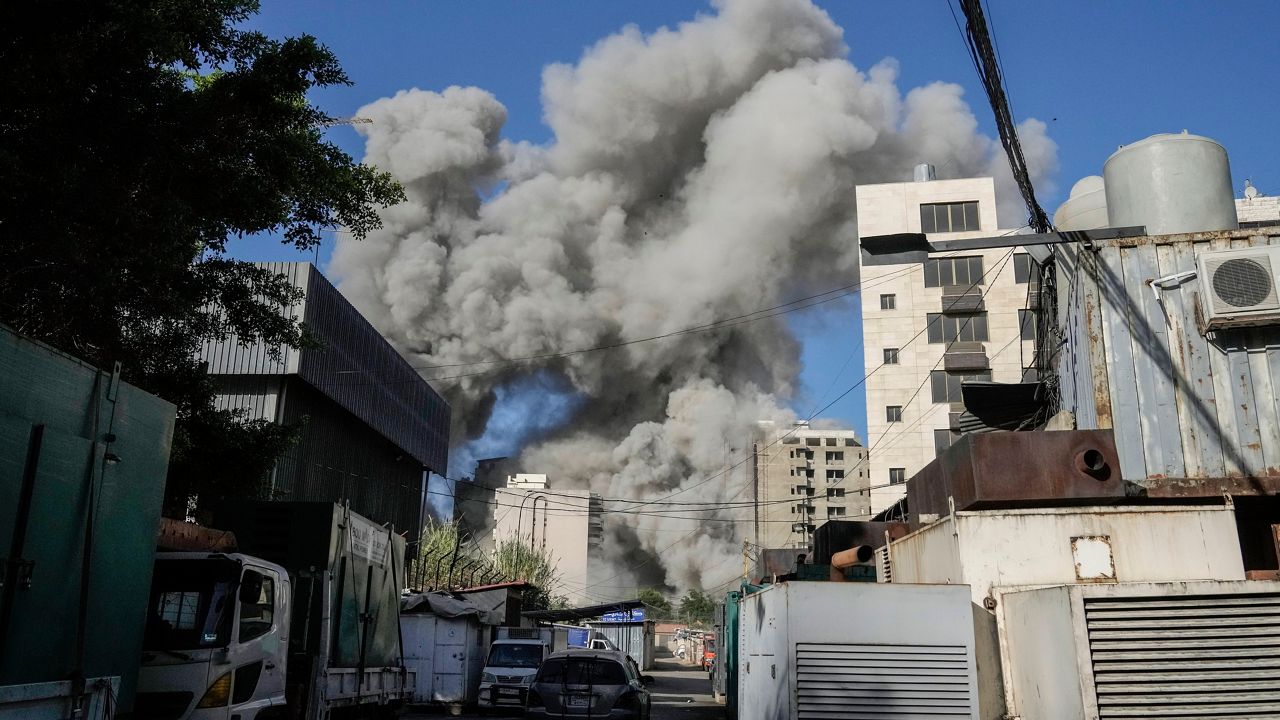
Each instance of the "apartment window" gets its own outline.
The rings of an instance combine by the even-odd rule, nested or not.
[[[828,488],[827,491],[827,498],[841,498],[845,497],[846,490],[843,488]]]
[[[854,438],[845,438],[843,443],[845,447],[855,447],[856,445]]]
[[[983,260],[981,256],[967,257],[939,258],[926,260],[924,267],[925,287],[969,286],[980,285],[984,283]]]
[[[1026,253],[1019,253],[1012,256],[1015,283],[1022,284],[1026,284],[1034,276],[1038,277],[1040,268],[1039,264],[1030,258],[1030,255]]]
[[[962,403],[962,394],[961,389],[962,383],[968,380],[989,381],[993,378],[990,371],[968,372],[958,372],[932,371],[930,375],[932,394],[932,402],[937,403]]]
[[[989,338],[988,333],[987,312],[968,314],[951,314],[931,313],[927,314],[927,334],[929,343],[987,341]]]
[[[825,454],[825,463],[842,463],[844,460],[844,455],[843,451],[827,451]]]
[[[905,468],[889,468],[889,480],[890,484],[904,484],[906,479],[905,474]]]
[[[975,231],[980,229],[978,206],[976,200],[967,202],[922,204],[920,208],[921,220],[921,231],[925,233]]]
[[[883,351],[884,360],[882,361],[887,365],[894,365],[899,364],[899,348],[885,348]]]
[[[892,423],[902,421],[902,406],[886,406],[886,421]]]
[[[881,294],[880,297],[881,310],[892,310],[896,309],[896,294]]]
[[[820,446],[820,438],[809,437],[805,439],[807,446]]]
[[[837,442],[836,438],[825,438],[825,446],[836,446]]]
[[[846,508],[837,506],[835,507],[827,507],[827,518],[835,517],[846,516]]]
[[[829,481],[840,480],[844,478],[846,472],[842,469],[828,469],[826,472],[826,479]]]
[[[944,452],[960,438],[961,434],[957,431],[949,429],[934,429],[935,456],[940,455]]]
[[[1020,336],[1022,340],[1035,340],[1037,333],[1037,316],[1035,310],[1018,310],[1019,316]]]

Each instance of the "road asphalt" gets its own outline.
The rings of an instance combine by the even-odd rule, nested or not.
[[[646,673],[654,676],[656,682],[651,688],[651,720],[721,720],[724,716],[724,705],[715,702],[711,694],[711,686],[708,673],[700,668],[672,657],[656,658],[654,668]],[[451,714],[447,709],[413,708],[402,714],[403,720],[424,720],[428,718],[440,719],[449,717],[467,719],[492,718],[504,717],[496,714],[487,715],[477,714],[474,709],[458,714]],[[517,713],[505,717],[520,717]]]

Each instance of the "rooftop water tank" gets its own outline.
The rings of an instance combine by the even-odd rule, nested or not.
[[[1113,227],[1145,226],[1149,235],[1156,235],[1234,229],[1238,227],[1227,154],[1224,148],[1211,138],[1188,134],[1185,130],[1180,134],[1157,134],[1117,150],[1104,164],[1105,194],[1109,225]]]
[[[924,182],[936,180],[936,173],[933,165],[926,163],[915,165],[913,173],[913,178],[915,182]]]
[[[1104,180],[1101,176],[1088,176],[1078,181],[1072,188],[1068,199],[1060,205],[1053,216],[1053,224],[1056,229],[1064,231],[1073,231],[1097,229],[1109,227],[1109,222]]]

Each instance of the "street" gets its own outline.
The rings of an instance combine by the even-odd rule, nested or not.
[[[708,673],[693,665],[683,663],[672,657],[660,658],[656,660],[655,668],[647,673],[654,676],[657,682],[650,688],[652,700],[651,720],[710,720],[723,718],[723,706],[713,701]],[[426,710],[412,709],[401,716],[406,720],[451,717],[469,719],[500,717],[496,715],[480,715],[473,711],[462,715],[450,715],[447,710]]]

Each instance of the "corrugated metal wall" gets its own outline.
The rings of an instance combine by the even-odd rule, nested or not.
[[[242,346],[234,335],[223,341],[206,341],[200,353],[201,359],[208,363],[208,373],[215,375],[238,374],[285,374],[298,372],[299,352],[286,347],[278,347],[279,355],[273,359],[269,347],[260,341]],[[296,286],[307,292],[313,266],[308,263],[290,263],[277,262],[257,264],[275,273],[283,274]],[[285,317],[301,319],[306,300],[301,304],[280,307],[281,314]]]
[[[450,421],[450,406],[314,266],[308,263],[265,263],[261,266],[282,274],[307,293],[303,304],[280,308],[283,315],[302,318],[322,346],[295,351],[283,348],[275,359],[261,342],[242,346],[235,337],[205,344],[201,354],[213,375],[225,377],[218,400],[220,407],[246,408],[251,416],[275,419],[274,397],[279,392],[268,384],[254,386],[248,376],[272,376],[297,375],[413,456],[419,463],[442,475],[446,472]]]
[[[1148,283],[1154,279],[1196,269],[1196,257],[1203,252],[1280,244],[1280,236],[1244,230],[1101,241],[1092,248],[1059,248],[1060,322],[1066,341],[1059,354],[1064,409],[1074,411],[1079,429],[1113,428],[1125,479],[1280,476],[1280,327],[1238,328],[1201,335],[1197,323],[1198,278],[1168,286],[1156,296]]]
[[[422,466],[417,460],[329,398],[297,378],[289,378],[285,388],[285,408],[280,420],[289,424],[305,422],[305,428],[298,443],[281,457],[276,466],[274,489],[281,500],[320,500],[338,502],[346,498],[354,511],[380,524],[390,522],[399,530],[417,528],[421,503]]]
[[[298,374],[326,395],[408,451],[424,465],[441,474],[446,472],[450,407],[382,336],[313,266],[310,271],[304,320],[323,344],[323,348],[303,350]]]

